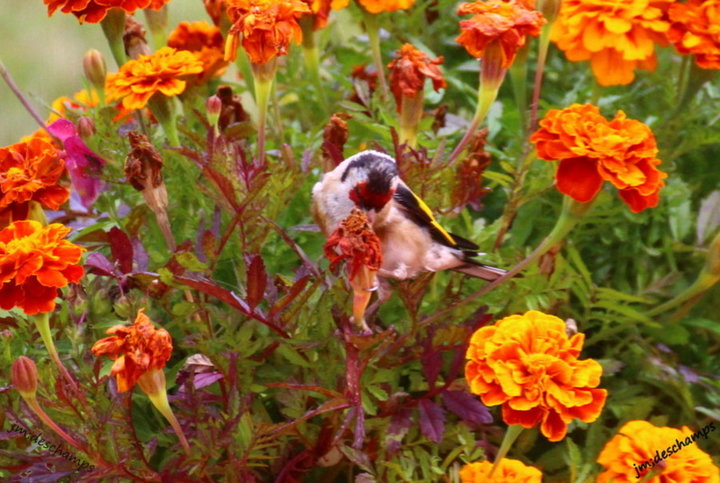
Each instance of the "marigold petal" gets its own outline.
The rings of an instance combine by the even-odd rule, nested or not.
[[[556,173],[557,187],[560,192],[567,195],[580,202],[589,202],[595,197],[602,187],[602,179],[598,172],[595,161],[585,158],[576,158],[574,159],[565,159],[560,162]]]

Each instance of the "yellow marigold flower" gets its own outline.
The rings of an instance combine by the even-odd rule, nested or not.
[[[560,441],[566,435],[568,423],[577,418],[585,422],[593,422],[598,418],[605,402],[607,391],[598,388],[602,371],[600,364],[593,359],[583,360],[578,359],[584,340],[584,334],[580,333],[568,337],[565,323],[557,317],[536,311],[530,311],[522,315],[511,315],[497,322],[492,326],[482,327],[472,335],[466,356],[469,360],[464,370],[471,392],[480,396],[484,404],[491,406],[501,404],[504,421],[510,425],[519,425],[528,428],[541,424],[540,431],[551,441]]]
[[[491,481],[494,483],[542,483],[542,472],[536,468],[528,466],[518,460],[503,458],[498,465],[490,480],[487,476],[491,470],[493,463],[486,461],[467,464],[461,469],[460,474],[461,483],[485,483]]]
[[[491,43],[496,41],[500,43],[503,58],[502,67],[506,69],[511,65],[519,48],[525,45],[527,36],[539,36],[541,26],[546,23],[541,13],[529,8],[523,3],[515,1],[490,0],[461,4],[457,12],[460,15],[472,14],[472,18],[460,22],[461,35],[456,38],[457,42],[464,46],[471,55],[477,58],[484,58],[486,47]]]
[[[680,54],[694,54],[698,66],[707,69],[720,69],[720,0],[690,0],[686,3],[675,2],[671,5],[668,12],[669,18],[672,23],[667,36]]]
[[[242,38],[242,45],[253,63],[260,65],[265,64],[279,55],[287,55],[291,41],[299,45],[302,41],[302,30],[297,21],[303,15],[311,13],[310,9],[302,0],[228,0],[228,15],[233,23],[227,39],[225,55],[225,60],[232,60],[235,55],[239,39]]]
[[[83,267],[77,264],[84,249],[64,239],[72,229],[56,223],[45,226],[34,220],[17,221],[0,231],[0,308],[7,310],[17,306],[29,315],[51,312],[55,309],[55,299],[58,295],[58,289],[79,281],[84,273]]]
[[[123,107],[127,109],[143,109],[152,96],[158,92],[168,97],[176,96],[184,92],[187,82],[179,78],[184,76],[201,73],[203,69],[203,64],[194,53],[186,51],[178,51],[170,47],[163,47],[153,54],[149,55],[140,55],[138,59],[126,62],[117,73],[108,74],[106,81],[106,94],[108,102],[122,99]]]
[[[693,482],[716,483],[720,482],[720,470],[713,462],[710,456],[697,446],[696,440],[707,437],[715,428],[714,422],[696,432],[685,426],[679,429],[670,427],[657,427],[646,421],[634,420],[624,424],[613,438],[606,443],[597,460],[606,469],[595,479],[599,483],[625,483],[636,482],[652,471],[656,471],[655,475],[644,481],[648,483],[678,483]]]
[[[132,389],[141,377],[146,374],[164,368],[172,353],[172,340],[170,334],[164,329],[156,329],[152,321],[144,313],[144,309],[140,309],[132,326],[116,325],[105,331],[112,336],[100,340],[95,343],[91,350],[96,357],[104,355],[115,361],[110,372],[116,377],[119,392],[125,392]]]
[[[655,44],[666,45],[665,35],[670,27],[665,15],[668,7],[674,0],[634,0],[618,1],[596,0],[564,0],[551,32],[551,38],[565,54],[569,61],[579,61],[590,60],[592,72],[600,85],[626,85],[634,80],[634,69],[639,68],[653,71],[656,65]]]
[[[45,124],[50,124],[60,118],[65,118],[68,110],[84,110],[98,105],[100,101],[98,93],[94,90],[83,89],[83,90],[77,92],[71,97],[63,96],[55,99],[51,104],[52,111]]]
[[[199,84],[212,77],[223,75],[227,64],[223,59],[224,41],[219,28],[204,21],[192,22],[182,21],[170,34],[167,41],[167,45],[178,50],[183,50],[195,53],[203,65],[202,75],[198,76]]]
[[[415,0],[358,0],[361,6],[370,13],[375,14],[383,12],[391,12],[399,10],[404,10],[410,8],[413,4]]]

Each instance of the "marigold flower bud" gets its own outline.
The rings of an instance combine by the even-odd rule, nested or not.
[[[35,363],[29,358],[25,356],[19,356],[12,365],[12,383],[24,399],[35,398],[37,389],[38,375]]]
[[[102,91],[104,88],[107,71],[105,60],[100,52],[95,49],[89,49],[83,57],[83,68],[85,76],[98,91]]]
[[[218,122],[220,114],[222,110],[222,102],[220,98],[216,95],[212,95],[207,99],[206,104],[206,110],[209,122],[214,126],[216,126]]]
[[[77,126],[78,133],[82,139],[89,139],[94,135],[96,131],[95,124],[92,118],[85,116],[83,116],[78,119]]]

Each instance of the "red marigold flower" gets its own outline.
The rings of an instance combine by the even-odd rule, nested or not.
[[[48,15],[51,16],[58,8],[64,13],[70,13],[76,16],[80,23],[86,22],[91,23],[99,23],[104,19],[109,9],[114,8],[119,8],[130,14],[137,10],[147,8],[158,9],[171,0],[43,0],[44,4],[48,6]]]
[[[399,10],[404,10],[410,8],[413,4],[415,0],[358,0],[361,6],[370,13],[375,14],[383,12],[391,12]]]
[[[225,55],[225,60],[233,60],[236,53],[238,38],[242,36],[242,45],[253,63],[260,65],[265,64],[279,55],[287,55],[288,49],[292,41],[299,45],[302,40],[302,30],[297,21],[303,15],[311,13],[310,8],[301,0],[228,0],[228,15],[233,23],[227,39]]]
[[[126,109],[143,109],[152,96],[158,92],[168,97],[176,96],[184,92],[187,82],[179,78],[184,76],[201,73],[203,69],[203,64],[194,53],[186,51],[178,51],[170,47],[164,47],[150,55],[140,55],[138,59],[126,62],[117,73],[108,74],[106,81],[106,94],[108,102],[121,99]]]
[[[0,231],[0,307],[7,310],[17,306],[29,315],[54,311],[58,289],[79,281],[84,273],[83,266],[77,265],[84,248],[63,239],[72,229],[57,223],[45,226],[34,220],[17,221]]]
[[[469,360],[465,369],[465,374],[472,393],[480,395],[483,402],[489,406],[501,404],[504,422],[529,428],[540,424],[540,431],[551,441],[560,441],[566,435],[568,423],[577,418],[585,422],[593,422],[598,418],[605,402],[607,391],[598,388],[602,371],[600,364],[593,359],[583,360],[578,359],[584,340],[584,334],[578,333],[569,338],[563,321],[557,317],[536,311],[529,311],[522,315],[511,315],[490,326],[482,327],[472,335],[466,356]]]
[[[686,3],[674,2],[669,7],[668,14],[671,24],[667,37],[679,53],[695,55],[696,64],[701,68],[710,69],[720,69],[720,0],[690,0]]]
[[[711,457],[700,449],[695,442],[698,435],[685,425],[680,429],[669,427],[657,427],[646,421],[634,420],[624,424],[612,439],[608,441],[596,461],[605,467],[605,471],[599,474],[596,483],[625,483],[636,482],[659,464],[664,464],[661,474],[643,481],[650,483],[679,482],[720,482],[720,470],[713,462]],[[656,460],[658,453],[669,454],[667,458]],[[698,431],[705,431],[705,438],[710,430],[709,426]]]
[[[619,111],[614,119],[609,122],[602,116],[596,106],[590,104],[582,105],[574,104],[566,109],[551,109],[539,124],[540,128],[531,136],[531,142],[536,144],[538,158],[550,161],[560,161],[556,174],[558,190],[580,202],[587,202],[593,199],[601,189],[603,181],[608,181],[620,190],[620,196],[635,213],[657,205],[659,201],[659,193],[667,174],[655,167],[662,162],[656,158],[658,151],[653,133],[648,126],[639,121],[628,119],[623,111]]]
[[[37,201],[49,209],[56,210],[67,201],[69,194],[68,190],[57,184],[64,171],[64,164],[50,138],[43,132],[37,135],[28,137],[23,141],[0,149],[0,219],[7,218],[17,219],[27,216],[28,202]]]
[[[171,356],[172,350],[172,340],[170,334],[164,329],[156,329],[152,322],[144,313],[144,309],[139,309],[134,325],[115,325],[105,332],[113,336],[98,340],[91,349],[94,355],[98,357],[104,355],[115,361],[111,370],[111,375],[115,375],[119,392],[125,392],[133,388],[141,376],[152,371],[163,369]]]
[[[349,5],[349,0],[303,0],[310,8],[314,17],[314,23],[313,27],[315,31],[324,28],[327,24],[329,16],[331,10],[339,10],[345,8]]]
[[[467,464],[460,471],[460,475],[461,483],[485,483],[491,481],[495,483],[542,483],[542,472],[536,468],[528,466],[518,460],[503,458],[499,463],[490,481],[488,477],[493,465],[491,462],[486,461]]]
[[[426,54],[407,42],[396,53],[396,58],[387,65],[390,70],[389,80],[391,89],[396,100],[398,111],[400,111],[403,96],[413,98],[423,91],[426,78],[430,78],[436,91],[447,86],[442,73],[438,67],[443,62],[443,58],[432,59]]]
[[[539,36],[541,26],[547,22],[540,12],[530,9],[523,3],[513,0],[506,1],[500,0],[490,0],[461,4],[456,12],[460,15],[472,14],[472,18],[460,22],[460,27],[463,32],[455,39],[473,56],[477,58],[484,58],[486,46],[495,41],[499,42],[502,50],[503,58],[502,67],[506,69],[511,65],[519,48],[525,45],[527,36]]]
[[[224,41],[219,28],[202,21],[192,23],[183,21],[169,35],[167,45],[178,50],[183,50],[195,53],[203,65],[203,71],[197,80],[199,84],[210,78],[222,75],[227,65],[223,58],[224,52]]]
[[[639,68],[653,71],[656,65],[655,44],[666,45],[665,35],[670,27],[664,15],[672,0],[631,0],[619,2],[609,2],[605,0],[564,0],[557,18],[552,27],[551,38],[564,53],[570,61],[579,61],[590,60],[592,72],[600,85],[626,85],[634,80],[634,69]]]

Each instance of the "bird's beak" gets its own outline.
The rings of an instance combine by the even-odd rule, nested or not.
[[[373,226],[378,213],[374,210],[368,210],[370,211],[366,212],[367,218],[370,225]]]

